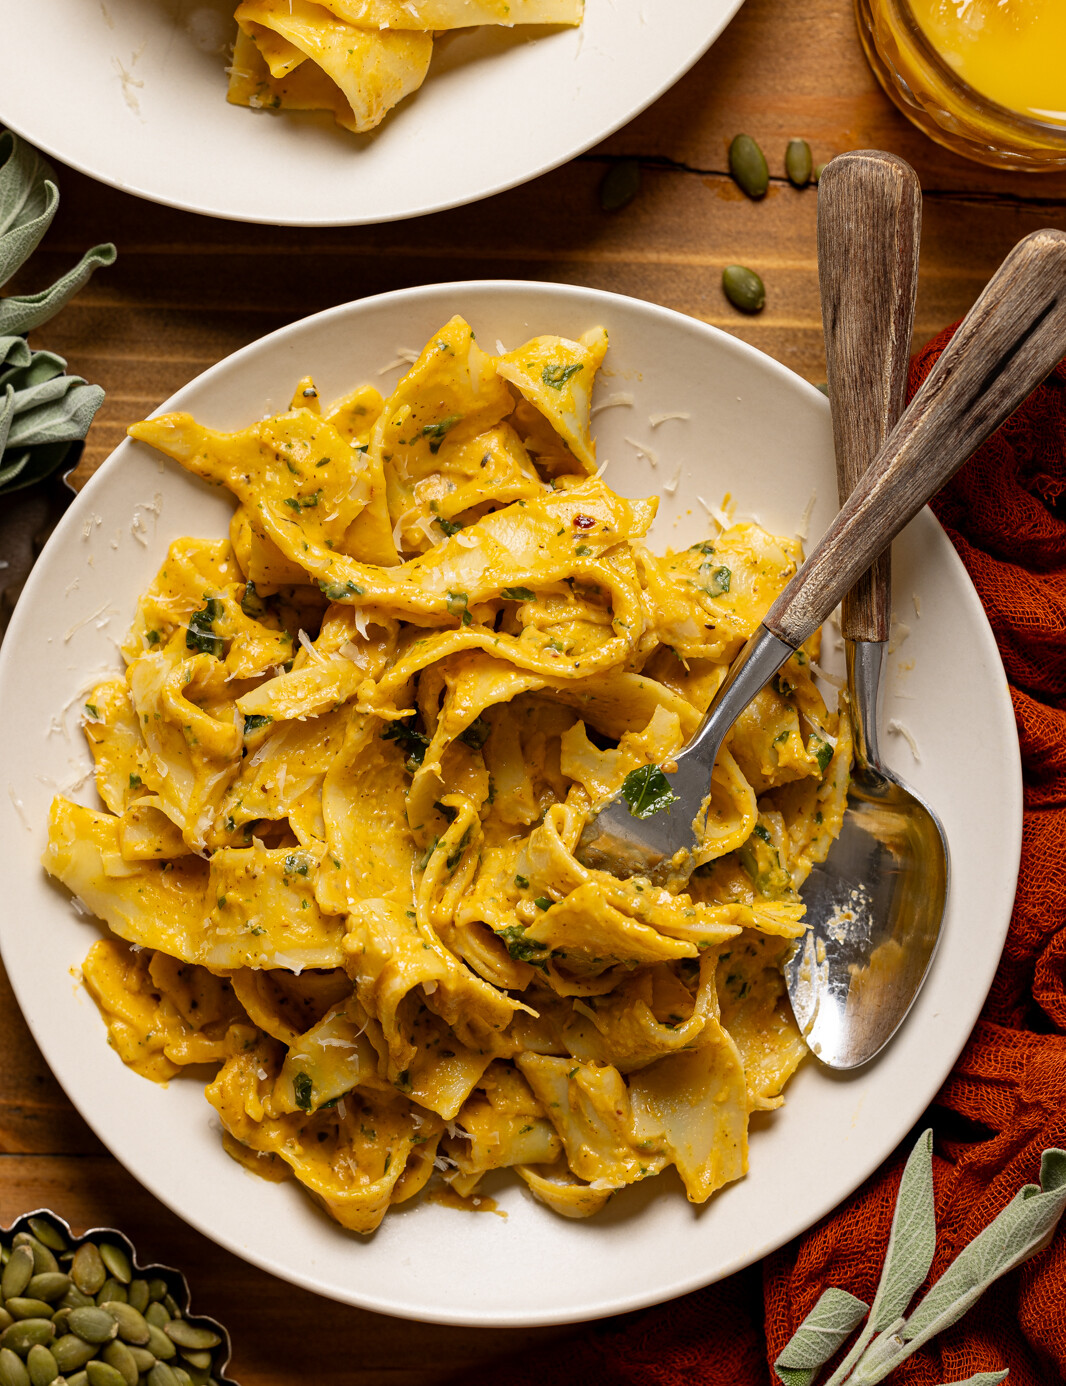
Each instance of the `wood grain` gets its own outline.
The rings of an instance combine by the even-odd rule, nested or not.
[[[814,633],[873,559],[1061,360],[1066,339],[1066,232],[1050,228],[1029,234],[1008,254],[942,353],[886,443],[861,477],[849,499],[801,569],[767,613],[763,623],[776,635],[796,648]]]
[[[840,504],[846,501],[903,412],[915,305],[921,226],[921,193],[916,174],[904,160],[882,151],[857,151],[839,156],[828,165],[819,183],[818,228],[819,279]],[[842,604],[841,631],[847,640],[888,641],[891,615],[891,552],[887,548],[847,593]]]
[[[88,244],[114,239],[120,254],[34,341],[66,355],[71,369],[104,386],[108,395],[88,438],[78,476],[88,477],[135,422],[209,365],[268,331],[335,303],[413,284],[496,276],[567,282],[626,293],[689,313],[749,341],[815,383],[826,380],[816,265],[816,191],[792,189],[784,177],[783,152],[790,137],[807,138],[819,163],[852,148],[878,148],[898,153],[916,168],[924,188],[923,255],[915,325],[916,343],[963,315],[1006,252],[1021,236],[1044,225],[1066,226],[1066,175],[1022,175],[984,169],[932,144],[908,124],[881,92],[862,57],[849,0],[748,0],[717,44],[669,93],[597,149],[564,168],[472,207],[374,229],[283,230],[215,221],[154,206],[60,168],[62,203],[53,227],[18,283],[33,292],[70,267]],[[49,1203],[81,1226],[120,1221],[146,1254],[187,1268],[196,1302],[230,1324],[237,1350],[233,1371],[243,1386],[302,1386],[306,1382],[368,1386],[507,1380],[503,1358],[576,1331],[443,1330],[348,1310],[292,1289],[227,1255],[174,1218],[107,1157],[49,1074],[4,983],[0,994],[0,1219]],[[774,176],[767,198],[752,204],[725,172],[728,143],[742,129],[761,142]],[[751,265],[767,284],[767,308],[753,319],[740,316],[720,292],[721,270],[732,261]],[[613,161],[639,159],[644,179],[638,199],[616,214],[600,210],[598,184]],[[45,513],[27,506],[21,525],[0,526],[1,557],[15,567],[30,554]]]

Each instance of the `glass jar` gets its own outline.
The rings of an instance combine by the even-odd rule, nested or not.
[[[855,0],[858,28],[869,62],[886,92],[909,119],[933,139],[957,153],[991,166],[1039,172],[1066,168],[1066,45],[1041,42],[1049,29],[1066,36],[1066,0],[902,0]]]

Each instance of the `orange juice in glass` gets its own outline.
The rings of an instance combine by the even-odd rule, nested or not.
[[[934,139],[956,152],[990,165],[1036,171],[1066,168],[1066,0],[855,0],[860,35],[874,71],[890,96],[911,120]]]

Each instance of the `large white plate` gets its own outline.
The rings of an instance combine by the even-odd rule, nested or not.
[[[457,31],[438,42],[426,83],[368,137],[339,130],[329,115],[258,113],[226,104],[225,46],[235,33],[233,0],[11,0],[0,6],[0,120],[55,157],[112,186],[162,203],[224,218],[281,225],[337,225],[385,222],[464,204],[527,181],[586,150],[644,109],[691,67],[725,27],[743,0],[588,0],[585,22],[579,30],[523,28]]]
[[[1000,955],[1015,886],[1021,821],[1019,756],[1004,673],[980,604],[950,544],[929,513],[919,515],[895,546],[895,602],[901,621],[885,710],[913,734],[920,760],[900,735],[887,737],[892,760],[941,813],[953,855],[953,883],[942,943],[924,990],[901,1033],[879,1061],[850,1076],[834,1076],[809,1061],[790,1085],[786,1107],[753,1122],[749,1175],[697,1209],[687,1203],[673,1174],[620,1194],[598,1218],[579,1223],[558,1218],[505,1178],[497,1194],[507,1220],[421,1203],[388,1214],[379,1232],[365,1240],[333,1226],[295,1186],[264,1183],[228,1159],[198,1081],[176,1080],[165,1091],[134,1075],[108,1047],[96,1009],[73,975],[97,932],[38,866],[50,798],[90,764],[76,722],[91,676],[118,667],[115,646],[172,537],[224,534],[231,508],[218,493],[127,440],[91,480],[50,539],[19,602],[0,658],[0,874],[6,895],[0,930],[4,961],[37,1041],[68,1094],[110,1149],[157,1196],[209,1236],[267,1270],[331,1297],[394,1314],[451,1323],[535,1324],[587,1319],[665,1299],[741,1269],[803,1230],[851,1191],[905,1136],[936,1092],[971,1030]],[[328,397],[365,378],[389,385],[397,374],[376,375],[398,345],[419,346],[456,310],[465,314],[486,346],[552,330],[573,336],[599,322],[610,331],[609,369],[596,398],[629,391],[637,402],[598,413],[599,455],[615,488],[634,495],[658,491],[681,466],[681,484],[664,498],[652,536],[657,547],[692,543],[711,532],[700,499],[717,504],[727,491],[776,532],[796,533],[813,495],[810,536],[823,530],[836,510],[828,408],[823,396],[774,361],[712,328],[645,302],[563,286],[481,282],[411,290],[340,307],[279,331],[212,368],[167,402],[218,428],[235,428],[286,404],[297,379],[310,370]],[[689,412],[651,428],[649,414]]]

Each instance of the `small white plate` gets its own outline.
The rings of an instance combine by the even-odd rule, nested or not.
[[[952,853],[952,889],[940,948],[925,987],[901,1033],[878,1061],[851,1075],[833,1075],[809,1060],[788,1088],[785,1108],[753,1121],[749,1175],[695,1209],[672,1174],[623,1192],[596,1218],[579,1223],[558,1218],[506,1177],[493,1190],[507,1219],[420,1202],[389,1213],[376,1235],[365,1240],[330,1223],[295,1185],[262,1182],[226,1157],[199,1081],[178,1079],[164,1091],[126,1069],[106,1044],[103,1024],[75,974],[97,932],[38,866],[52,794],[86,773],[90,759],[76,724],[92,676],[120,667],[115,646],[173,537],[224,535],[231,508],[222,496],[141,445],[125,441],[94,476],[54,532],[20,599],[0,657],[0,868],[5,900],[0,929],[4,962],[35,1037],[67,1093],[115,1156],[158,1197],[208,1236],[267,1270],[330,1297],[401,1316],[448,1323],[526,1325],[585,1320],[664,1300],[745,1267],[803,1230],[843,1199],[907,1134],[937,1091],[972,1029],[1001,952],[1013,897],[1020,848],[1021,800],[1017,737],[1003,669],[981,606],[951,545],[929,512],[922,512],[894,545],[897,650],[891,660],[886,712],[912,735],[886,735],[890,759],[942,816]],[[796,533],[809,506],[812,540],[836,511],[828,406],[819,392],[761,353],[697,321],[636,300],[570,287],[505,282],[449,285],[394,293],[331,310],[279,331],[213,367],[166,403],[218,428],[236,428],[286,404],[299,377],[311,371],[328,399],[367,379],[389,388],[399,370],[377,375],[399,346],[417,347],[456,311],[465,314],[486,347],[551,331],[573,336],[600,322],[610,331],[609,375],[596,386],[598,403],[625,392],[636,402],[603,409],[594,420],[609,483],[629,495],[664,492],[651,540],[659,549],[692,543],[712,532],[702,503],[719,504],[727,491],[774,532]],[[651,425],[649,416],[676,411],[691,415]],[[93,802],[91,782],[77,796]]]
[[[233,41],[235,0],[36,0],[0,5],[0,121],[51,155],[105,183],[160,203],[223,218],[280,225],[350,225],[386,222],[465,204],[527,181],[585,151],[642,111],[695,63],[734,15],[743,0],[588,0],[584,25],[570,30],[530,27],[456,31],[438,41],[426,83],[369,136],[356,136],[336,127],[330,115],[258,112],[226,104],[226,47]]]

